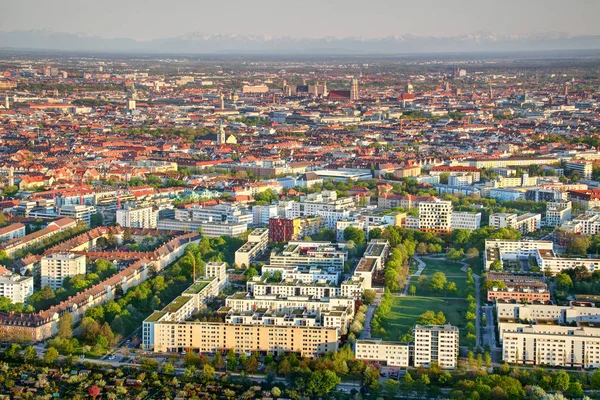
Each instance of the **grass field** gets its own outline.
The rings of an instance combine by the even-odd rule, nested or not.
[[[411,285],[415,285],[416,289],[417,289],[416,294],[417,296],[436,297],[461,297],[466,298],[468,294],[467,277],[447,277],[448,282],[453,282],[456,284],[457,290],[456,292],[436,292],[432,290],[428,287],[427,288],[423,288],[418,285],[418,279],[412,278],[411,281]],[[431,275],[426,275],[430,278],[431,278]]]
[[[443,258],[432,258],[422,257],[423,262],[427,265],[422,273],[429,276],[436,272],[444,272],[448,276],[454,275],[461,276],[466,276],[466,272],[461,270],[462,264]]]
[[[445,299],[437,298],[407,297],[395,297],[392,309],[386,319],[382,321],[381,326],[385,329],[385,333],[382,338],[386,340],[398,340],[403,335],[409,332],[416,322],[417,318],[426,311],[430,310],[435,312],[442,311],[446,317],[447,321],[453,325],[461,328],[461,342],[466,334],[463,328],[465,327],[465,315],[468,306],[466,300]]]

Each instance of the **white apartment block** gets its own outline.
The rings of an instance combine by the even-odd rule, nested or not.
[[[205,274],[204,274],[206,278],[216,278],[217,282],[218,290],[222,290],[228,283],[227,268],[227,264],[224,262],[209,262],[205,264]]]
[[[333,267],[343,271],[347,253],[339,250],[329,242],[298,242],[289,242],[288,246],[281,252],[277,254],[272,254],[270,258],[270,266],[297,266],[320,267]]]
[[[383,341],[380,339],[372,339],[370,340],[357,340],[355,343],[355,355],[356,359],[372,362],[385,362],[387,366],[404,367],[410,366],[410,345],[407,343],[387,341]]]
[[[300,309],[323,312],[332,310],[341,307],[344,309],[350,309],[351,315],[354,315],[354,299],[350,298],[320,298],[313,296],[292,296],[288,297],[277,295],[260,295],[254,296],[245,292],[239,292],[226,298],[226,307],[230,307],[232,311],[248,311],[265,308],[269,310],[285,312]]]
[[[116,211],[116,223],[123,227],[142,228],[152,229],[157,227],[158,212],[151,206],[146,206],[148,207],[128,208],[121,209]]]
[[[271,275],[277,271],[281,272],[283,280],[296,280],[303,283],[313,283],[319,281],[331,282],[333,284],[337,284],[341,277],[342,270],[332,267],[325,268],[302,266],[278,266],[266,265],[262,267],[262,275]],[[261,277],[253,277],[258,281]]]
[[[579,303],[573,302],[569,305],[537,304],[524,304],[505,301],[498,301],[496,305],[497,315],[499,323],[503,320],[518,320],[530,322],[541,322],[554,321],[560,324],[568,324],[579,321],[592,323],[596,322],[600,322],[600,308],[594,307],[587,303]]]
[[[457,366],[457,362],[459,351],[459,328],[448,324],[446,325],[415,325],[413,330],[414,344],[414,366],[418,367],[422,366],[426,367],[430,367],[433,362],[437,362],[440,367],[446,369],[455,369]]]
[[[20,223],[15,223],[4,227],[0,229],[0,242],[6,242],[13,239],[25,237],[26,233],[26,229],[24,224]]]
[[[363,280],[359,279],[351,278],[345,281],[339,286],[335,282],[324,280],[318,280],[314,282],[304,282],[294,279],[283,279],[279,282],[268,282],[268,277],[264,276],[254,280],[247,281],[247,288],[248,292],[255,296],[268,295],[277,295],[286,297],[301,296],[312,296],[318,298],[340,297],[351,298],[357,300],[361,298],[363,290],[362,284]]]
[[[157,228],[160,230],[170,230],[191,232],[194,231],[200,231],[203,236],[210,237],[231,236],[236,237],[241,235],[248,230],[248,225],[244,223],[237,224],[227,223],[181,221],[173,219],[162,219],[158,221]]]
[[[565,168],[567,172],[576,171],[579,175],[581,179],[591,179],[593,170],[593,162],[585,160],[571,160],[566,163],[566,168]]]
[[[70,204],[62,206],[58,210],[58,215],[60,216],[69,217],[78,221],[84,222],[89,226],[91,226],[91,216],[96,212],[96,208],[94,206],[86,205],[74,205]]]
[[[562,202],[548,202],[546,206],[546,214],[543,223],[544,226],[553,227],[558,227],[568,222],[571,218],[572,203],[569,201]]]
[[[268,243],[268,234],[269,232],[267,228],[258,228],[249,234],[247,242],[235,252],[235,262],[239,267],[244,266],[249,267],[256,259],[258,257],[263,254],[267,247]]]
[[[278,217],[278,205],[257,205],[252,207],[252,224],[256,226],[268,226],[270,218]]]
[[[494,240],[485,240],[485,266],[486,270],[490,268],[491,264],[496,260],[517,260],[522,257],[536,257],[538,254],[538,250],[553,250],[553,244],[551,241],[529,240],[523,240],[519,241],[515,240],[506,240],[494,239]]]
[[[469,174],[457,174],[453,175],[448,176],[448,185],[453,186],[460,187],[469,186],[473,184],[473,175]]]
[[[419,214],[419,229],[424,231],[445,232],[451,231],[451,227],[453,208],[451,202],[437,199],[430,201],[423,201],[418,204]]]
[[[57,253],[48,255],[41,258],[41,286],[44,287],[48,285],[54,290],[56,290],[62,287],[64,279],[67,278],[86,273],[86,256],[72,253]]]
[[[567,258],[557,257],[553,250],[553,243],[548,241],[524,240],[520,241],[500,240],[486,240],[485,259],[485,268],[489,269],[492,264],[495,260],[508,261],[517,261],[522,258],[534,257],[540,270],[551,275],[556,275],[566,269],[570,269],[581,266],[592,272],[600,268],[600,259],[582,258]]]
[[[541,228],[541,220],[542,222],[541,214],[533,213],[529,213],[521,215],[505,213],[496,213],[489,216],[489,225],[497,229],[510,227],[518,230],[523,234],[531,233]]]
[[[252,214],[246,212],[237,207],[226,204],[220,204],[212,207],[195,207],[176,209],[175,212],[175,219],[179,221],[218,223],[243,224],[253,224],[253,218]]]
[[[6,270],[7,273],[0,275],[0,295],[10,299],[13,304],[20,303],[25,303],[28,297],[34,293],[34,286],[33,277],[24,276],[11,274],[10,271]]]
[[[574,327],[554,325],[530,325],[517,328],[515,331],[505,331],[503,335],[502,347],[503,355],[503,360],[509,363],[514,363],[534,365],[543,365],[559,367],[573,367],[596,368],[600,367],[600,329],[587,327]]]
[[[463,229],[471,231],[475,230],[480,228],[481,224],[481,213],[469,212],[453,212],[451,218],[451,230],[459,229]]]
[[[306,198],[302,198],[302,202],[292,202],[291,207],[285,210],[285,217],[289,219],[319,216],[322,217],[327,228],[332,230],[336,228],[336,221],[349,218],[349,212],[348,210],[356,206],[356,200],[352,197],[347,197],[338,199],[335,191],[321,191],[323,192],[309,194]]]

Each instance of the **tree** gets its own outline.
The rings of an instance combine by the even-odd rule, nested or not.
[[[556,276],[556,282],[558,289],[566,291],[570,290],[573,286],[573,282],[570,276],[565,273],[561,273]]]
[[[596,390],[600,390],[600,370],[596,370],[591,376],[590,378],[590,382],[592,389]]]
[[[172,363],[168,363],[163,365],[163,373],[169,375],[173,375],[175,372],[175,368]]]
[[[487,350],[484,355],[484,361],[487,368],[490,368],[492,364],[492,361],[490,353]]]
[[[67,312],[59,319],[58,326],[58,334],[59,338],[64,339],[70,339],[73,335],[73,331],[72,327],[73,323],[73,318],[72,314]]]
[[[421,254],[427,254],[427,244],[422,242],[418,244],[416,248],[416,253]]]
[[[432,275],[432,276],[429,284],[432,290],[439,292],[443,291],[445,287],[447,282],[447,278],[443,272],[437,272]]]
[[[272,396],[276,398],[281,396],[282,393],[280,389],[276,386],[272,388],[271,391]]]
[[[564,371],[558,371],[553,377],[553,385],[554,389],[559,391],[563,391],[563,392],[569,389],[570,379],[569,375]]]
[[[58,359],[59,355],[58,351],[53,347],[49,347],[44,355],[43,361],[47,364],[51,364]]]
[[[343,236],[345,241],[352,241],[357,245],[364,244],[365,242],[365,234],[363,230],[358,228],[352,227],[347,227],[344,231],[344,232]]]
[[[416,294],[416,289],[415,285],[410,285],[409,288],[409,293],[412,297],[413,296]]]
[[[471,248],[467,251],[466,256],[469,260],[470,259],[478,258],[479,256],[479,251],[475,248]]]
[[[503,270],[503,266],[502,262],[498,259],[497,259],[491,264],[490,269],[492,271],[496,271],[498,272]]]
[[[208,382],[214,380],[215,374],[215,370],[213,366],[208,363],[204,365],[202,373],[201,378],[203,381]]]
[[[452,293],[456,293],[457,291],[457,287],[455,282],[447,282],[446,287],[445,285],[445,290],[448,292]]]
[[[365,304],[373,304],[374,301],[376,296],[376,292],[375,291],[370,289],[366,289],[365,291],[364,289],[363,295]]]
[[[19,189],[16,185],[6,185],[2,190],[3,195],[7,197],[12,197],[18,193]]]
[[[141,363],[141,364],[140,368],[144,371],[149,372],[157,371],[159,364],[157,360],[149,358],[145,358]]]
[[[567,252],[570,254],[582,255],[586,255],[591,242],[590,238],[588,236],[582,235],[573,234],[569,234],[567,241]]]
[[[91,397],[95,399],[98,395],[99,396],[101,392],[99,387],[95,385],[88,387],[88,393]]]
[[[29,346],[24,349],[24,360],[30,363],[36,360],[37,356],[37,353],[34,347],[33,346]]]
[[[464,251],[461,249],[458,250],[454,248],[451,248],[447,253],[447,257],[452,260],[458,260],[464,257]]]

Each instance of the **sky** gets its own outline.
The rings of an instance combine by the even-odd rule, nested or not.
[[[503,34],[561,32],[578,35],[600,34],[600,26],[597,22],[600,12],[600,0],[348,0],[94,0],[0,0],[0,30],[5,31],[46,29],[59,32],[82,33],[108,38],[124,37],[142,40],[147,40],[177,36],[195,32],[210,34],[249,34],[308,38],[358,36],[369,38],[409,34],[420,36],[453,36],[483,31]]]

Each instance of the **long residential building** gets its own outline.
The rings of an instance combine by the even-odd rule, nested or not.
[[[249,267],[259,256],[263,254],[267,247],[268,243],[269,231],[265,228],[257,228],[249,234],[247,242],[235,252],[235,262],[238,266],[243,267],[241,266]]]
[[[355,353],[357,359],[374,362],[384,362],[387,366],[404,367],[429,367],[435,362],[443,369],[456,369],[459,352],[459,329],[451,325],[446,325],[415,325],[413,329],[414,342],[410,343],[383,341],[379,339],[357,340],[355,344]]]

